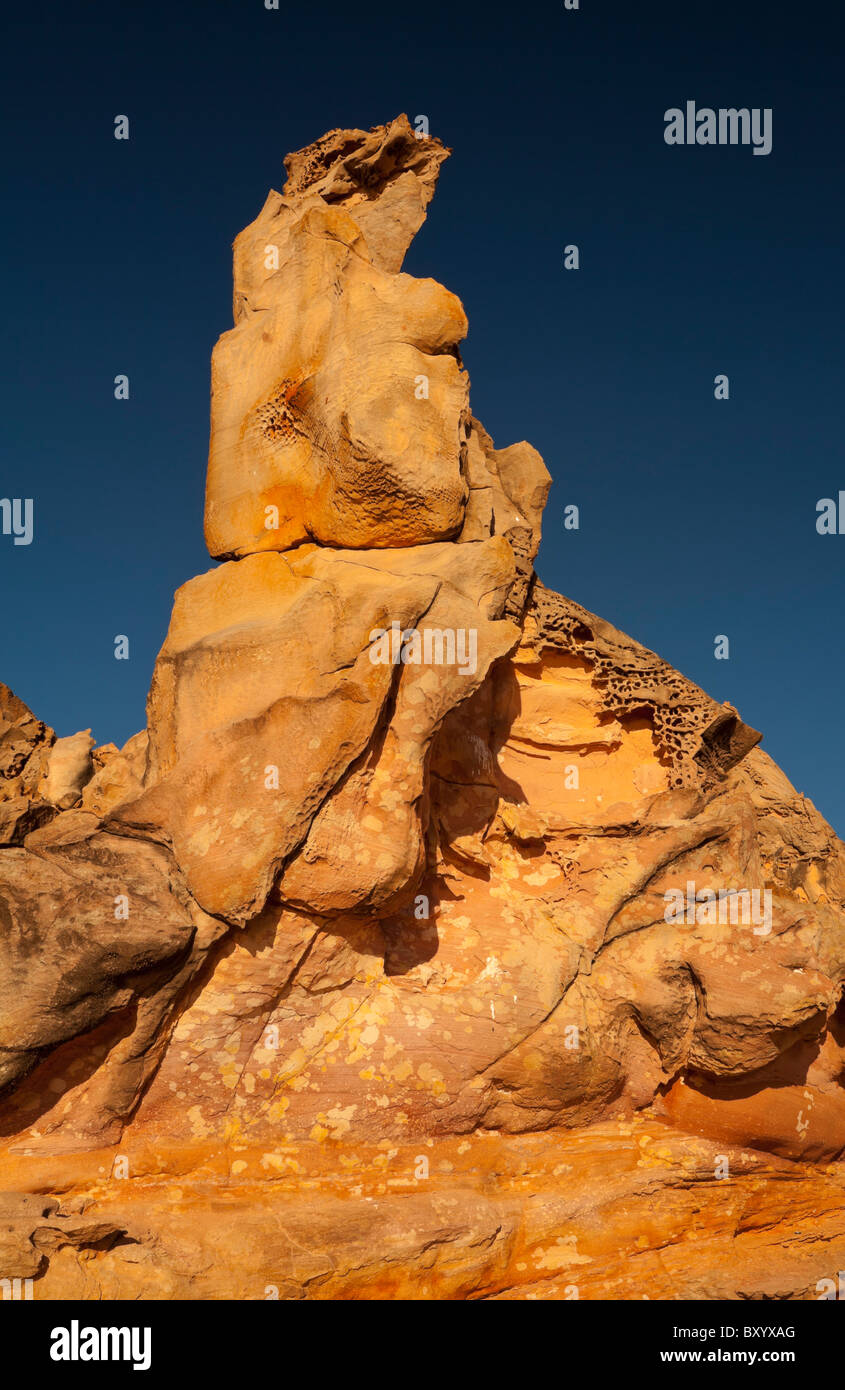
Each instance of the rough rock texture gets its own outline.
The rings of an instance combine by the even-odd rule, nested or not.
[[[348,853],[339,869],[348,881],[344,907],[377,901],[384,905],[408,887],[423,856],[424,762],[430,741],[445,713],[482,683],[492,663],[517,644],[517,626],[498,618],[515,568],[510,546],[499,538],[464,547],[438,545],[390,552],[325,551],[306,546],[286,555],[265,552],[223,566],[187,583],[177,594],[168,638],[157,662],[150,698],[149,790],[113,814],[119,828],[168,835],[194,895],[206,910],[245,923],[261,909],[279,871],[309,841],[303,859],[313,859],[319,837],[334,836],[349,801]],[[394,622],[419,632],[469,626],[477,633],[475,669],[372,663],[369,634]],[[389,786],[394,836],[385,844],[382,826],[368,825]],[[302,863],[290,877],[297,900],[322,911],[327,904],[302,884]],[[336,896],[339,890],[337,858],[332,852],[330,875]],[[365,843],[375,835],[380,844],[369,852]],[[330,812],[334,829],[323,825]]]
[[[82,733],[60,740],[0,685],[0,1187],[0,1279],[33,1278],[38,1298],[808,1298],[845,1263],[845,846],[757,746],[760,735],[641,645],[540,583],[533,571],[550,480],[540,455],[525,442],[498,449],[473,413],[458,349],[467,321],[454,294],[400,272],[448,151],[399,119],[372,131],[334,131],[287,161],[288,181],[234,243],[235,326],[215,348],[205,536],[218,566],[182,585],[152,679],[146,728],[119,751]]]

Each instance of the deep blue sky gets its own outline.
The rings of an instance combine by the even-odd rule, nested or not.
[[[730,0],[699,3],[581,0],[581,7],[444,3],[290,6],[268,13],[262,0],[60,4],[52,0],[5,22],[3,251],[6,265],[0,496],[35,497],[36,541],[27,549],[0,535],[3,606],[0,677],[62,735],[90,725],[98,741],[123,741],[143,725],[146,690],[177,585],[210,565],[201,534],[208,431],[209,351],[231,323],[231,240],[284,180],[282,157],[333,127],[381,124],[401,112],[429,115],[432,131],[455,150],[404,269],[439,279],[463,299],[471,327],[465,349],[474,409],[500,446],[526,437],[541,450],[554,477],[539,567],[544,580],[639,638],[720,699],[731,699],[793,781],[844,834],[841,628],[845,537],[816,534],[816,501],[845,487],[842,452],[843,170],[842,34],[836,8]],[[743,148],[672,148],[663,143],[663,112],[690,99],[700,106],[772,107],[774,147],[767,158]],[[113,400],[113,377],[129,373],[131,401]],[[563,530],[563,507],[580,505],[581,531]],[[113,140],[114,115],[131,117],[130,142]],[[714,401],[713,377],[730,374],[731,400]],[[114,634],[130,635],[131,660],[113,659]],[[579,244],[582,269],[563,270],[563,247]],[[714,636],[730,636],[730,661],[714,660]]]

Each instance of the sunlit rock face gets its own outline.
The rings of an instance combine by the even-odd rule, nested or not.
[[[541,583],[533,570],[550,480],[539,453],[524,441],[499,449],[473,414],[458,348],[467,324],[455,294],[400,270],[449,151],[401,118],[371,131],[334,131],[287,160],[288,181],[235,242],[235,324],[214,349],[205,537],[217,566],[181,586],[150,686],[147,727],[119,750],[80,733],[61,740],[0,685],[0,1186],[0,1278],[34,1278],[41,1296],[206,1298],[458,1297],[816,1297],[816,1283],[844,1265],[845,849],[759,747],[759,734],[637,642]]]
[[[318,143],[309,157],[291,156],[285,193],[271,193],[258,217],[236,240],[234,263],[235,328],[221,338],[212,358],[212,418],[206,508],[206,536],[211,553],[218,558],[289,548],[307,541],[342,547],[400,547],[453,538],[461,527],[468,491],[462,459],[466,446],[469,383],[457,349],[468,328],[461,301],[435,282],[399,274],[405,250],[422,221],[446,150],[435,140],[418,141],[404,117],[373,134],[339,132]]]

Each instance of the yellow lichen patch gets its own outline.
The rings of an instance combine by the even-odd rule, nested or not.
[[[417,1075],[423,1087],[427,1089],[434,1095],[442,1095],[446,1089],[443,1075],[431,1063],[425,1062],[418,1067]]]
[[[545,1247],[535,1247],[531,1252],[535,1268],[542,1270],[555,1270],[574,1265],[580,1265],[592,1263],[591,1257],[579,1254],[577,1250],[577,1239],[575,1235],[557,1237],[553,1245]]]
[[[331,1138],[336,1140],[341,1138],[350,1131],[354,1114],[358,1107],[353,1104],[346,1107],[336,1106],[324,1116],[318,1116],[318,1120],[323,1120],[328,1127]]]

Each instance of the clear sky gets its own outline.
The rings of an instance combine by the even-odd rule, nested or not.
[[[706,4],[594,0],[513,6],[474,3],[264,5],[264,0],[178,0],[68,5],[49,0],[5,20],[3,249],[6,266],[0,497],[35,499],[35,539],[25,547],[0,534],[0,677],[61,735],[91,726],[98,741],[122,742],[144,724],[144,700],[177,585],[211,565],[201,539],[211,345],[231,323],[231,241],[284,179],[282,157],[335,126],[368,126],[419,113],[454,151],[404,269],[437,278],[462,298],[471,324],[465,350],[474,410],[500,447],[526,437],[541,451],[554,478],[538,568],[544,580],[639,639],[764,732],[764,746],[844,834],[841,624],[845,535],[818,535],[816,502],[843,489],[843,31],[839,8],[724,0]],[[663,112],[690,101],[701,107],[771,108],[773,149],[764,157],[743,146],[667,146]],[[130,116],[130,140],[113,139],[115,115]],[[130,661],[114,660],[115,635],[130,637]],[[130,400],[114,400],[116,374],[129,374]],[[564,530],[564,507],[580,506],[580,530]],[[564,269],[565,245],[579,245],[580,270]],[[730,400],[714,399],[714,377],[729,375]],[[729,637],[729,660],[714,659],[716,636]]]

